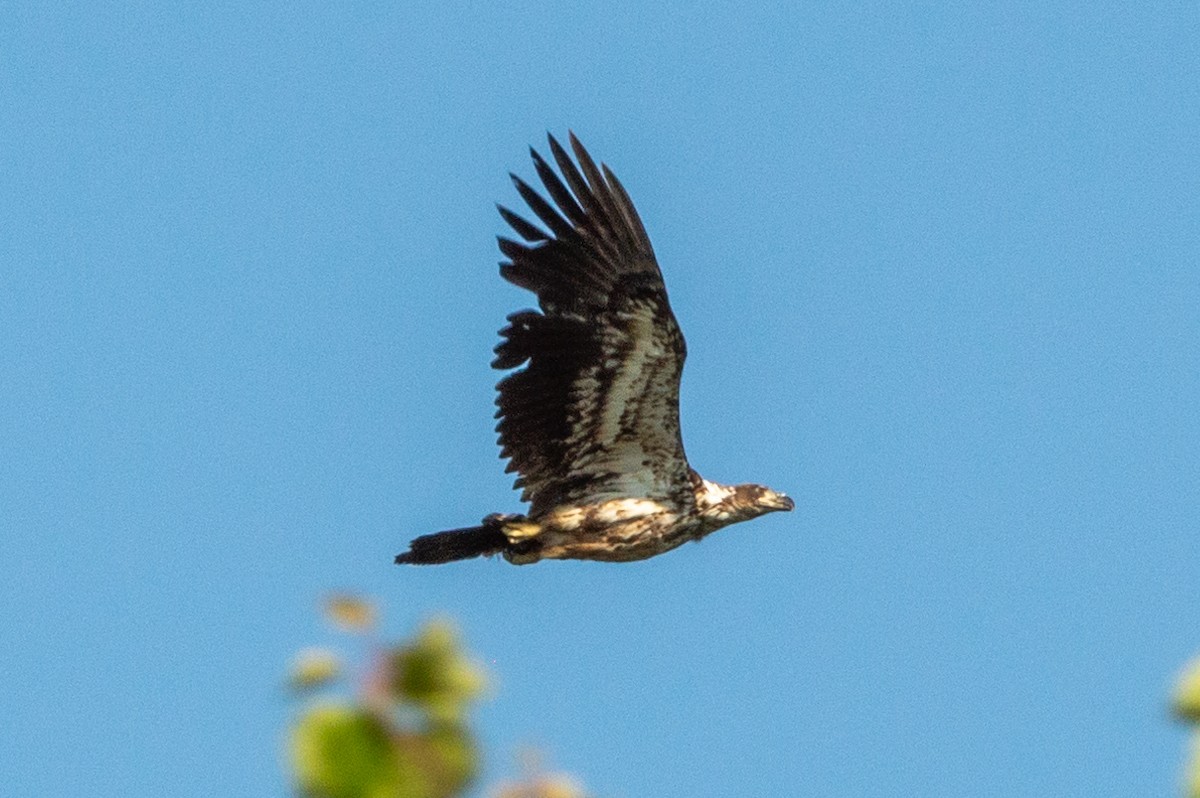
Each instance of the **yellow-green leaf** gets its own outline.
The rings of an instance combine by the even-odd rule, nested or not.
[[[292,664],[289,681],[292,688],[298,691],[310,690],[321,686],[337,678],[341,670],[341,662],[335,653],[326,648],[308,648],[299,652]]]
[[[465,728],[454,724],[447,724],[431,730],[424,737],[431,754],[432,770],[440,793],[448,795],[457,793],[473,779],[478,769],[478,757],[474,742]]]
[[[433,719],[443,722],[452,722],[461,718],[469,702],[480,693],[484,685],[483,671],[462,654],[454,628],[448,622],[436,621],[427,625],[410,644],[394,651],[392,657],[393,696],[399,701],[409,701],[425,709]]]
[[[1200,658],[1190,664],[1179,679],[1174,698],[1174,710],[1178,717],[1192,723],[1200,723]]]
[[[387,730],[372,714],[350,706],[325,704],[311,708],[293,729],[290,744],[296,786],[301,794],[315,798],[395,798],[406,795]]]

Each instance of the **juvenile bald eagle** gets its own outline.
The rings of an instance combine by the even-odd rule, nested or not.
[[[572,133],[570,141],[578,166],[552,136],[548,143],[562,178],[531,148],[535,169],[557,209],[517,176],[511,175],[517,190],[546,230],[500,206],[499,213],[525,243],[500,236],[502,277],[536,294],[540,310],[523,310],[509,315],[492,366],[503,371],[522,367],[498,383],[498,441],[530,508],[527,515],[492,514],[475,526],[417,537],[396,563],[431,564],[500,553],[513,564],[528,564],[542,559],[639,560],[658,555],[728,525],[770,512],[794,509],[791,498],[758,484],[727,486],[708,481],[688,466],[679,427],[679,387],[686,351],[651,244],[625,189],[605,164],[598,167]]]

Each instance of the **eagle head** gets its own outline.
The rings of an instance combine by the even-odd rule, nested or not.
[[[698,512],[705,520],[706,532],[734,523],[748,520],[773,511],[789,511],[794,509],[794,501],[784,494],[758,484],[723,485],[699,477],[693,483]]]
[[[737,506],[744,507],[748,511],[752,510],[751,517],[775,511],[790,511],[794,509],[794,501],[785,494],[775,491],[768,487],[756,484],[741,484],[734,487],[734,494],[731,501]]]

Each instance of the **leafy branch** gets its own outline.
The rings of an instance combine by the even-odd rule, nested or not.
[[[470,711],[483,692],[487,680],[482,669],[464,653],[454,626],[445,620],[430,621],[409,640],[388,646],[375,640],[376,609],[366,601],[350,596],[335,596],[325,603],[325,615],[332,624],[361,638],[366,644],[365,664],[349,673],[341,657],[328,648],[306,648],[295,658],[289,681],[294,694],[305,701],[289,732],[289,758],[292,780],[298,794],[307,798],[459,798],[473,785],[480,767],[480,754],[468,722]],[[521,781],[499,786],[493,794],[498,798],[583,798],[583,793],[568,777],[532,775]],[[350,685],[350,696],[338,695],[334,691]]]

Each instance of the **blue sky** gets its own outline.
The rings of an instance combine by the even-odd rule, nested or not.
[[[0,649],[4,650],[0,776],[13,795],[286,795],[279,741],[292,709],[280,688],[288,659],[302,645],[333,641],[314,609],[330,589],[360,590],[378,600],[396,637],[438,611],[453,614],[496,684],[478,718],[492,777],[513,773],[515,751],[532,743],[602,796],[863,795],[1165,795],[1176,789],[1186,740],[1164,711],[1175,673],[1200,649],[1200,364],[1200,16],[1195,3],[828,4],[437,4],[6,6],[0,28],[0,382]],[[493,443],[491,349],[505,314],[531,301],[496,275],[496,201],[519,202],[505,173],[533,174],[525,147],[571,129],[622,177],[650,229],[690,351],[681,403],[690,460],[711,479],[764,482],[792,494],[798,507],[636,564],[472,562],[422,570],[390,564],[410,537],[520,507]]]

